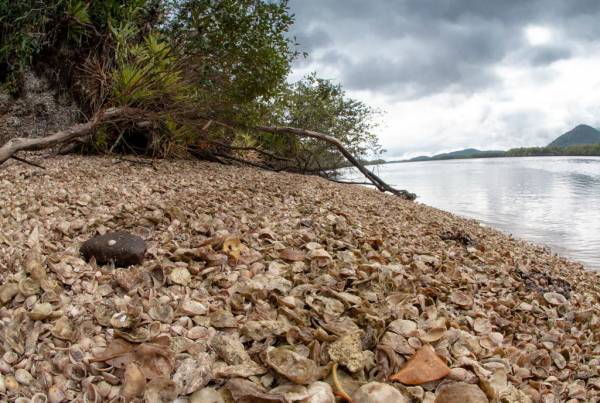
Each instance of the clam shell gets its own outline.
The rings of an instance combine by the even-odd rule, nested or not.
[[[18,283],[18,288],[19,292],[25,296],[35,295],[41,292],[41,288],[39,282],[31,278],[27,278],[22,280]]]
[[[110,324],[113,328],[118,329],[127,329],[133,327],[136,321],[136,318],[129,314],[125,312],[118,312],[113,314],[110,320]]]
[[[181,312],[188,315],[203,315],[208,312],[208,308],[203,304],[197,301],[189,300],[191,299],[187,299],[181,304],[180,308]]]
[[[53,311],[53,306],[49,303],[36,303],[28,314],[29,317],[33,320],[43,320],[50,317]]]
[[[556,292],[545,292],[543,296],[546,301],[547,302],[551,305],[557,306],[566,304],[567,300],[564,295],[561,294]]]
[[[473,297],[468,294],[464,292],[460,291],[453,291],[450,295],[450,301],[456,305],[467,308],[467,307],[471,307],[473,304]]]
[[[34,381],[34,380],[33,376],[26,370],[20,368],[15,371],[15,378],[18,383],[27,386],[32,385]]]
[[[154,303],[148,311],[149,316],[153,319],[168,324],[172,322],[174,317],[174,311],[172,307],[168,304]]]
[[[14,283],[7,283],[0,286],[0,301],[3,305],[7,303],[19,292],[19,288],[18,284]]]

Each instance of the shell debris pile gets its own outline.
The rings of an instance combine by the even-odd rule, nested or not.
[[[0,172],[0,399],[21,402],[132,402],[286,402],[327,403],[346,400],[357,403],[398,402],[600,402],[600,323],[598,275],[537,246],[531,245],[445,212],[360,187],[335,184],[318,178],[187,161],[155,162],[154,167],[91,157],[57,157],[45,161],[46,171],[8,162]],[[84,260],[78,251],[81,244],[96,235],[123,230],[143,237],[148,247],[144,261],[126,269]]]

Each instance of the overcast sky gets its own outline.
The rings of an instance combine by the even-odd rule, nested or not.
[[[504,149],[520,146],[542,146],[581,122],[600,127],[600,0],[290,0],[290,7],[297,18],[292,33],[310,57],[295,63],[292,78],[296,79],[312,71],[342,84],[351,96],[384,110],[383,124],[377,132],[389,158],[407,157],[473,147],[483,149]]]

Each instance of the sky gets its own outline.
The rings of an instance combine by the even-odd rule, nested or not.
[[[309,53],[308,57],[295,62],[290,79],[296,80],[311,72],[341,84],[350,96],[386,112],[379,118],[381,125],[376,131],[386,152],[383,157],[390,159],[428,155],[471,147],[482,149],[505,149],[524,146],[543,146],[578,124],[600,125],[600,0],[290,0],[289,4],[296,21],[291,31],[299,44],[299,49]]]

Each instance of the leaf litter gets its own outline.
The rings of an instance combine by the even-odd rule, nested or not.
[[[598,275],[540,248],[441,211],[362,188],[339,185],[316,178],[185,161],[155,163],[156,169],[124,164],[115,165],[107,158],[60,157],[47,160],[45,172],[10,163],[0,173],[0,397],[4,400],[24,402],[110,401],[183,402],[284,402],[329,403],[346,400],[358,403],[397,402],[600,402],[600,327]],[[93,236],[122,230],[144,237],[148,247],[144,263],[124,269],[83,260],[78,247]]]

